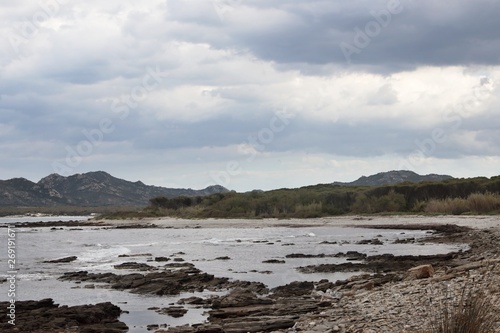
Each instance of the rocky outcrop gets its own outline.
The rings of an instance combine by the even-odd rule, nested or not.
[[[76,256],[69,256],[71,257],[67,257],[58,259],[43,261],[45,263],[67,263],[72,262],[78,259],[77,258]]]
[[[183,292],[201,292],[205,290],[220,290],[239,287],[244,287],[249,288],[259,293],[266,292],[267,288],[264,284],[256,282],[236,281],[230,281],[229,278],[222,278],[202,272],[189,263],[177,263],[178,265],[172,264],[168,264],[161,270],[144,274],[140,273],[134,273],[119,275],[112,273],[90,273],[86,271],[73,272],[69,272],[60,277],[59,280],[99,283],[106,283],[113,289],[122,290],[126,290],[132,293],[143,294],[148,294],[160,296],[167,295],[177,295]],[[127,263],[127,267],[132,268],[142,269],[142,264]],[[170,268],[173,266],[181,266],[177,267]]]
[[[77,332],[96,333],[100,332],[113,333],[120,333],[125,332],[129,329],[125,324],[117,319],[121,313],[120,308],[108,302],[92,305],[70,306],[60,306],[51,299],[45,299],[38,301],[17,301],[15,304],[15,327],[5,320],[0,321],[0,332],[7,332],[38,333],[54,332],[52,333]],[[7,307],[11,304],[8,302],[0,302],[0,316],[7,319]]]

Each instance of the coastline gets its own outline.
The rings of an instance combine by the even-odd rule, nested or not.
[[[59,222],[58,226],[73,227],[75,223],[107,229],[162,228],[166,229],[269,228],[357,227],[361,228],[440,230],[436,233],[429,234],[428,242],[457,243],[468,243],[471,249],[446,256],[407,256],[401,259],[382,255],[366,258],[366,263],[373,264],[374,270],[365,272],[342,281],[294,282],[281,286],[269,295],[260,292],[261,286],[250,286],[243,281],[225,297],[198,300],[209,308],[210,322],[193,327],[180,327],[162,331],[160,326],[156,332],[196,332],[200,329],[206,329],[212,332],[225,332],[230,327],[251,332],[338,332],[342,333],[353,332],[365,333],[382,332],[428,332],[422,329],[430,317],[430,312],[440,310],[429,306],[428,301],[431,296],[442,303],[450,295],[457,298],[465,288],[487,291],[497,315],[500,319],[500,218],[496,216],[350,216],[310,219],[276,219],[248,220],[230,219],[188,220],[171,218],[118,220],[91,220],[87,222]],[[139,273],[141,268],[149,269],[148,265],[132,262],[131,270],[139,269],[129,275],[133,282],[143,284],[142,294],[153,292],[158,276],[168,281],[174,277],[180,281],[197,276],[201,279],[193,288],[205,288],[216,281],[187,262],[171,264],[181,270],[173,275],[168,270],[163,273]],[[130,289],[119,275],[88,275],[81,272],[71,272],[68,276],[77,283],[91,284],[105,278],[109,288]],[[433,266],[431,275],[423,278],[408,278],[408,269],[416,266],[429,264]],[[328,272],[336,271],[340,265],[312,265],[306,269],[324,269]],[[36,227],[55,227],[50,224],[40,223]],[[274,324],[273,329],[261,329]],[[496,332],[500,332],[500,321],[498,323]],[[254,329],[247,329],[251,322]],[[217,285],[224,286],[222,279]]]
[[[500,216],[486,216],[482,215],[468,216],[458,216],[442,215],[438,216],[410,215],[378,216],[375,215],[371,216],[351,216],[329,217],[306,219],[210,219],[203,220],[171,218],[167,217],[161,218],[150,218],[119,220],[91,220],[90,223],[115,227],[129,227],[133,226],[142,227],[149,227],[153,226],[161,228],[241,228],[288,227],[292,228],[303,227],[326,227],[330,226],[335,227],[367,227],[385,225],[410,225],[417,224],[426,227],[437,224],[445,225],[450,224],[477,229],[482,229],[494,227],[500,227]]]

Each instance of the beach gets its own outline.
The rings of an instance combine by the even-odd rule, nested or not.
[[[112,306],[102,304],[109,302],[121,309],[113,325],[118,330],[133,332],[295,332],[411,332],[426,323],[428,292],[458,293],[466,285],[486,290],[498,283],[498,269],[499,219],[493,216],[345,216],[332,218],[302,219],[225,220],[221,219],[189,220],[166,218],[131,220],[105,220],[14,223],[20,247],[25,246],[24,257],[19,258],[18,304],[22,310],[25,302],[52,299],[58,304],[73,307],[93,304],[95,310]],[[423,265],[432,266],[432,274],[423,278],[408,278],[408,270]],[[81,331],[86,326],[73,319],[63,325],[65,330]],[[30,307],[45,306],[47,311],[57,313],[52,303],[45,301]],[[491,290],[492,300],[498,301],[498,292]],[[45,243],[34,241],[44,239]]]

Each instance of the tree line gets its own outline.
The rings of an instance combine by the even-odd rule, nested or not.
[[[413,213],[460,214],[495,214],[500,212],[500,176],[489,178],[483,177],[464,179],[450,179],[445,181],[416,183],[406,182],[401,184],[375,187],[323,184],[293,189],[282,189],[267,191],[255,191],[243,193],[229,192],[200,197],[179,197],[173,198],[157,197],[150,200],[150,205],[142,211],[143,216],[172,216],[188,218],[309,218],[350,214]]]

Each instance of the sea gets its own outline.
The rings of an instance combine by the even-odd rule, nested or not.
[[[248,281],[259,281],[271,288],[295,281],[316,281],[327,279],[333,282],[359,273],[338,273],[302,274],[295,269],[300,266],[345,262],[346,258],[285,258],[290,254],[335,254],[341,252],[356,251],[370,255],[390,253],[396,255],[426,255],[466,250],[467,244],[444,244],[426,243],[423,239],[429,236],[430,231],[356,228],[346,227],[257,227],[253,222],[252,227],[226,228],[196,228],[112,229],[104,227],[32,227],[15,229],[15,242],[16,300],[36,300],[51,298],[60,305],[78,305],[111,302],[126,312],[119,319],[128,325],[131,333],[147,332],[147,325],[153,324],[175,326],[204,322],[207,317],[204,309],[188,308],[188,313],[180,318],[173,318],[147,309],[153,307],[167,307],[181,298],[193,296],[207,296],[225,292],[184,293],[175,297],[165,297],[138,295],[125,291],[111,290],[97,283],[94,289],[86,288],[85,283],[65,282],[57,279],[66,272],[85,271],[99,273],[112,272],[118,274],[126,274],[134,271],[113,269],[115,265],[126,262],[143,262],[153,266],[161,266],[166,263],[153,261],[154,257],[177,257],[193,264],[199,269],[216,276]],[[78,220],[85,220],[90,217],[55,216],[51,217],[0,217],[0,253],[0,278],[8,278],[7,272],[12,270],[8,265],[8,225],[18,222],[40,222]],[[77,256],[77,261],[56,264],[43,262],[70,256]],[[0,286],[0,301],[8,301],[8,284],[3,282]],[[378,238],[383,245],[361,244],[357,242]],[[394,240],[416,238],[416,243],[395,244]],[[271,259],[285,260],[285,264],[271,264],[262,262]],[[226,260],[220,260],[221,257],[230,257]]]

